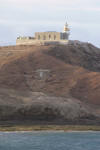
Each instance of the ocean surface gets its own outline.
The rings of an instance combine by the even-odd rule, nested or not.
[[[0,132],[0,150],[100,150],[100,132],[15,132],[7,133]]]

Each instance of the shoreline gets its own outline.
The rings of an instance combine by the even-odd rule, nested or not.
[[[41,131],[56,132],[79,132],[77,131],[81,132],[80,131],[84,132],[89,131],[87,132],[92,131],[100,131],[100,126],[88,125],[14,125],[10,126],[4,125],[6,126],[0,126],[0,132],[15,132],[13,131],[17,132],[21,131],[19,132],[28,132],[37,131]]]

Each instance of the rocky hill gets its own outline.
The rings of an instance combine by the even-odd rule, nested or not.
[[[58,124],[62,123],[66,124],[70,123],[75,124],[100,124],[100,70],[100,49],[88,43],[84,43],[75,41],[71,41],[67,46],[61,45],[34,46],[16,46],[0,47],[0,121],[25,121],[27,120],[40,123],[54,123]]]

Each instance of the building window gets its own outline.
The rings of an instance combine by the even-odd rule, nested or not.
[[[56,40],[56,35],[54,35],[54,40]]]
[[[46,40],[46,36],[44,34],[43,39],[44,40]]]
[[[38,35],[38,40],[40,40],[40,35]]]
[[[49,35],[49,40],[51,40],[51,35]]]

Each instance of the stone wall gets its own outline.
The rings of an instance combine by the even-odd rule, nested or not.
[[[16,45],[48,45],[53,44],[51,45],[55,44],[53,45],[60,45],[58,44],[62,45],[60,44],[64,45],[68,44],[68,40],[63,40],[55,41],[57,40],[53,41],[49,41],[39,40],[23,40],[17,39],[16,41]]]
[[[16,45],[32,45],[36,44],[36,40],[32,39],[17,39],[16,41]]]
[[[40,40],[48,40],[46,41],[50,40],[53,41],[62,39],[59,37],[61,37],[59,32],[36,32],[35,35],[35,39]]]
[[[35,39],[40,40],[45,40],[49,41],[47,40],[51,41],[55,41],[64,40],[68,40],[69,33],[68,35],[68,33],[58,32],[36,32],[35,35]]]
[[[35,37],[18,37],[16,41],[16,45],[39,45],[54,44],[67,44],[68,42],[68,34],[67,33],[55,32],[36,32],[35,35]]]

